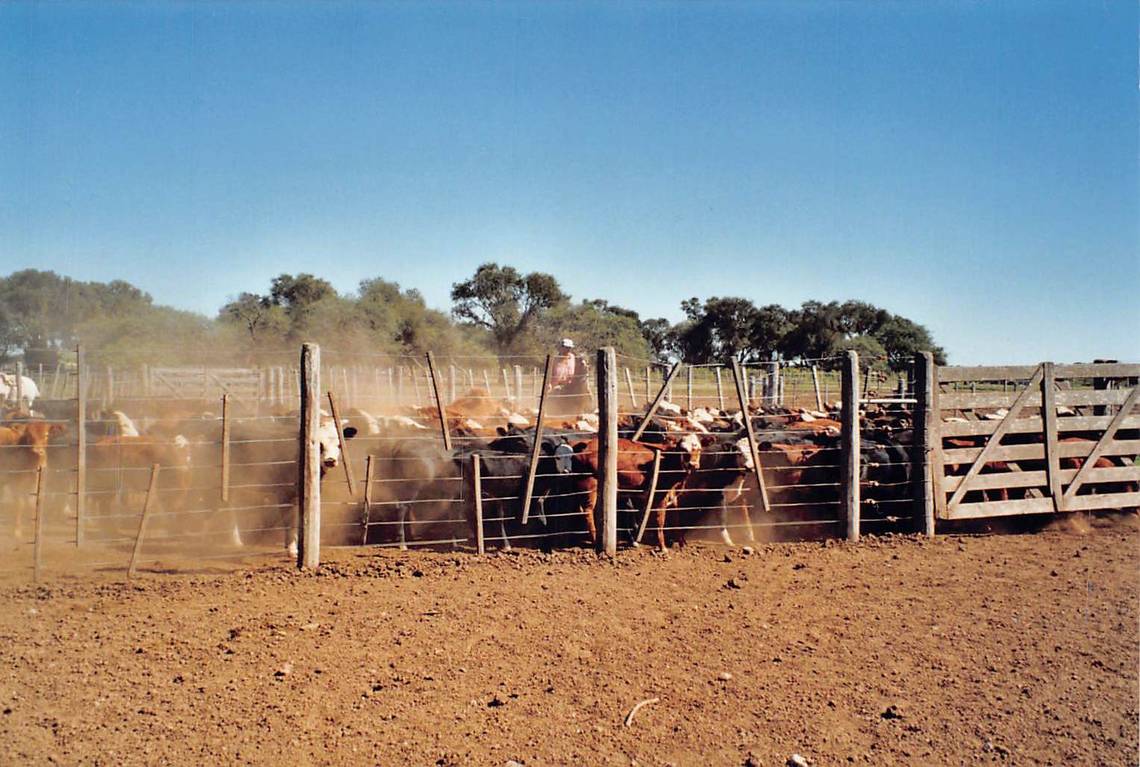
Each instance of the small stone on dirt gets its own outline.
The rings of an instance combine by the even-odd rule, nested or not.
[[[805,568],[808,566],[804,563],[800,562],[794,564],[792,569],[795,570],[800,570]]]
[[[753,547],[749,546],[745,546],[741,548],[741,553],[745,556],[751,556],[754,552]]]
[[[788,759],[786,763],[786,767],[809,767],[809,762],[806,758],[799,754],[792,754]]]
[[[280,679],[292,673],[293,669],[293,664],[290,662],[286,662],[276,671],[274,672],[274,676]]]
[[[506,705],[506,701],[502,700],[496,694],[487,704],[488,707],[500,707]]]
[[[903,711],[895,704],[890,704],[881,714],[882,719],[901,719],[905,718]]]
[[[725,583],[725,588],[732,589],[741,589],[742,587],[741,583],[736,579],[730,579]]]
[[[726,682],[732,680],[733,676],[730,672],[725,671],[720,673],[717,678],[721,681]]]
[[[303,631],[311,631],[316,629],[320,627],[320,622],[313,622],[309,623],[306,623],[299,628]]]
[[[723,561],[726,563],[731,563],[733,560],[732,556],[728,553],[723,554]]]

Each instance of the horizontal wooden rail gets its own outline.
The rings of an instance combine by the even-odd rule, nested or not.
[[[970,481],[969,490],[1008,489],[1030,487],[1045,487],[1048,483],[1046,471],[1013,471],[977,475]],[[1140,466],[1091,469],[1087,474],[1085,483],[1112,482],[1140,482]],[[943,492],[952,492],[958,488],[963,478],[959,476],[948,476],[943,479]],[[1062,484],[1069,484],[1077,474],[1078,469],[1062,469],[1058,472]]]
[[[987,457],[987,462],[998,461],[1044,459],[1043,443],[1032,444],[1003,446],[993,449]],[[949,464],[961,464],[971,462],[981,454],[983,448],[957,448],[944,450],[944,463]],[[1058,457],[1086,457],[1095,445],[1091,440],[1079,442],[1061,442],[1058,446]],[[1104,455],[1140,455],[1140,440],[1117,440],[1105,451]]]
[[[991,435],[1001,421],[987,419],[978,421],[960,421],[942,422],[941,433],[943,437],[980,436]],[[1062,432],[1085,431],[1099,431],[1107,428],[1114,416],[1084,416],[1068,417],[1062,416],[1057,419],[1058,430]],[[1038,416],[1015,419],[1007,433],[1040,433],[1043,428],[1043,419]],[[1140,415],[1126,417],[1120,429],[1140,429]]]

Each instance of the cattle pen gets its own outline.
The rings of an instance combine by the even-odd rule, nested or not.
[[[477,552],[523,546],[550,548],[589,546],[611,556],[620,548],[700,540],[747,545],[776,540],[841,538],[856,542],[864,532],[924,534],[1006,518],[1037,520],[1070,513],[1140,507],[1139,364],[1100,363],[986,367],[937,366],[929,354],[918,354],[905,374],[889,378],[861,365],[857,354],[788,363],[669,364],[626,357],[606,348],[585,356],[574,382],[551,386],[551,359],[348,355],[305,344],[302,352],[244,367],[137,367],[128,371],[89,365],[83,348],[51,369],[25,370],[39,394],[30,411],[9,416],[0,455],[6,566],[40,578],[47,572],[174,570],[255,556],[290,557],[306,568],[319,565],[321,546],[425,547]]]

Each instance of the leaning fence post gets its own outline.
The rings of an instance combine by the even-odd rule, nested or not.
[[[301,404],[300,425],[299,480],[298,495],[299,499],[300,525],[298,536],[298,567],[302,569],[314,569],[319,566],[320,556],[321,503],[320,480],[320,446],[319,439],[320,417],[320,346],[313,343],[304,343],[301,350],[300,371]]]
[[[617,515],[618,418],[616,356],[614,347],[603,347],[597,351],[597,394],[599,407],[598,458],[600,472],[598,494],[602,508],[602,534],[598,540],[599,552],[611,557],[616,556],[617,536]]]
[[[86,471],[87,467],[86,395],[85,355],[82,345],[76,345],[77,365],[77,458],[76,481],[76,547],[83,545],[85,510]]]
[[[634,539],[634,546],[640,545],[653,507],[653,499],[657,488],[659,477],[662,450],[654,450],[654,458],[648,492],[642,517]]]
[[[814,364],[811,367],[812,378],[816,404],[816,408],[818,412],[824,412],[825,410],[823,397],[820,386],[818,366]]]
[[[934,537],[935,531],[934,486],[930,468],[931,464],[933,436],[935,432],[932,391],[934,363],[932,353],[922,352],[915,355],[914,366],[914,394],[916,401],[914,412],[914,426],[911,450],[911,472],[914,489],[916,529],[927,537]]]
[[[860,464],[861,450],[859,424],[859,361],[857,352],[848,350],[842,370],[842,399],[841,422],[842,458],[842,491],[843,505],[845,512],[847,541],[858,542],[860,535],[861,494],[860,489]]]
[[[521,514],[521,524],[525,526],[529,519],[529,512],[532,499],[535,479],[538,465],[541,454],[543,423],[548,393],[548,387],[552,374],[553,356],[548,354],[545,363],[542,387],[538,407],[533,442],[525,484]]]
[[[667,391],[676,375],[679,373],[682,363],[679,361],[673,365],[656,396],[650,404],[644,416],[642,421],[630,439],[633,441],[638,441],[646,430],[659,407],[662,401],[667,398]]]
[[[627,366],[624,371],[631,402],[631,409],[635,409],[638,404],[631,373],[629,368]]]
[[[41,465],[37,470],[35,506],[34,534],[33,581],[39,583],[42,566],[43,522],[45,502],[44,481],[45,468]]]
[[[450,451],[452,447],[446,416],[444,405],[440,395],[437,373],[433,353],[428,350],[427,355],[428,367],[432,391],[435,397],[437,412],[440,422],[441,433],[445,449]]]
[[[220,485],[220,496],[222,501],[228,501],[229,496],[231,449],[230,439],[231,435],[231,420],[229,414],[229,404],[230,396],[227,392],[222,398],[222,419]]]
[[[721,411],[725,411],[725,402],[722,381],[721,367],[717,366],[714,370],[715,374],[717,395],[718,401],[718,406]]]
[[[335,425],[341,457],[344,468],[344,472],[350,496],[355,496],[355,480],[347,441],[344,436],[343,427],[339,414],[337,401],[333,392],[327,392],[331,415]]]
[[[477,552],[480,556],[485,553],[485,538],[483,522],[483,508],[480,455],[476,453],[471,456],[472,469],[471,473],[472,479],[472,494],[474,514],[474,530]]]
[[[146,523],[157,496],[157,484],[160,468],[159,464],[152,464],[149,483],[134,545],[128,568],[127,576],[129,580],[135,576],[137,563],[144,537]]]
[[[748,407],[748,402],[745,389],[745,374],[738,360],[734,357],[732,361],[733,377],[753,464],[753,469],[758,485],[762,513],[767,514],[770,509],[770,504],[758,452],[758,445]],[[746,507],[745,513],[747,523],[751,528],[751,521]]]

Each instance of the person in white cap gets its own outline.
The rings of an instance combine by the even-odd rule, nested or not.
[[[574,343],[572,339],[563,338],[560,343],[559,351],[553,365],[552,374],[551,389],[569,384],[573,380],[577,366],[577,360],[573,351]]]

